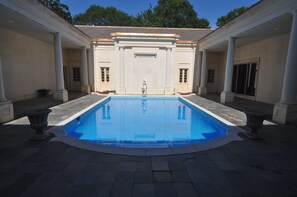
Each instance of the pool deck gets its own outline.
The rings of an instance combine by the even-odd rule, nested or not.
[[[184,154],[164,156],[130,156],[100,153],[81,149],[58,142],[53,141],[35,142],[29,141],[30,136],[35,132],[28,127],[28,122],[26,118],[22,118],[0,126],[0,196],[117,196],[160,196],[164,197],[185,196],[279,196],[297,196],[297,128],[293,126],[278,125],[265,122],[265,126],[261,129],[261,133],[264,137],[264,141],[254,141],[244,138],[244,141],[235,141],[223,146],[209,150]],[[105,97],[97,95],[89,95],[55,107],[49,118],[49,125],[55,125],[83,109]],[[229,121],[245,129],[245,117],[242,112],[198,96],[188,96],[187,99]]]
[[[65,131],[62,126],[66,124],[70,121],[78,117],[82,114],[96,106],[100,101],[95,102],[95,103],[84,109],[73,117],[64,117],[67,119],[58,125],[58,127],[53,127],[48,131],[52,133],[56,136],[51,141],[59,141],[69,145],[87,150],[105,153],[126,155],[137,156],[154,156],[169,155],[190,153],[195,152],[207,150],[215,148],[219,146],[225,145],[233,141],[242,141],[243,139],[238,136],[238,132],[243,132],[243,130],[232,123],[225,120],[218,116],[216,118],[223,122],[229,126],[228,134],[219,138],[201,143],[185,145],[186,146],[178,146],[158,148],[133,148],[110,146],[102,145],[79,140],[65,135]],[[183,98],[189,103],[189,102],[193,105],[197,105],[194,103],[203,103],[207,104],[207,100],[202,98],[198,101],[190,102],[187,98]],[[208,113],[212,113],[211,116],[216,116],[216,114],[209,111],[205,111]],[[199,110],[204,110],[208,107],[206,106],[202,108]],[[101,100],[102,101],[108,98],[107,96],[106,98]],[[200,106],[195,106],[198,108]]]

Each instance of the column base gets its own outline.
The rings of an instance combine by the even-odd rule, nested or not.
[[[229,102],[233,102],[234,100],[234,94],[231,92],[221,92],[220,98],[220,102],[224,104]]]
[[[60,100],[64,102],[67,102],[68,100],[68,94],[67,90],[56,90],[54,93],[54,99],[56,100]]]
[[[273,116],[273,120],[278,123],[283,124],[285,124],[289,122],[296,122],[297,120],[297,104],[288,105],[288,104],[277,103],[274,105]]]
[[[125,87],[120,87],[117,93],[123,95],[127,94],[126,93],[126,91]],[[140,92],[141,94],[141,89]]]
[[[197,95],[199,92],[199,86],[197,86],[194,90],[194,91]]]
[[[83,85],[81,88],[81,92],[85,93],[90,94],[91,90],[90,86],[88,85]]]
[[[4,123],[10,121],[14,119],[13,103],[12,105],[11,101],[7,100],[6,101],[0,102],[0,123]]]
[[[198,95],[206,95],[207,93],[207,88],[205,87],[199,87],[198,90]]]

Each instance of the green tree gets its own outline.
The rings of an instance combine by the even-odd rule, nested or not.
[[[156,15],[155,16],[154,11],[151,4],[150,4],[149,8],[146,10],[137,15],[137,16],[135,20],[136,20],[135,22],[137,26],[148,27],[155,27],[159,25]]]
[[[67,21],[71,23],[72,23],[72,19],[71,14],[69,10],[69,7],[67,5],[60,3],[60,0],[41,0],[44,4],[57,14],[63,18]]]
[[[96,5],[91,5],[86,11],[85,13],[76,15],[73,17],[74,24],[81,25],[90,25],[109,26],[127,26],[134,25],[135,21],[135,19],[131,16],[113,7],[103,7]]]
[[[157,5],[154,9],[154,12],[158,19],[159,26],[164,27],[177,27],[181,28],[190,27],[207,27],[210,25],[208,24],[202,24],[205,26],[200,26],[199,19],[197,18],[197,14],[194,9],[192,5],[190,4],[188,0],[159,0]]]
[[[228,15],[222,16],[221,17],[217,19],[216,25],[219,27],[234,19],[236,17],[242,14],[244,11],[248,9],[248,7],[242,6],[242,7],[234,9],[231,11],[226,14]]]
[[[85,13],[79,14],[74,16],[73,19],[74,24],[87,25],[114,26],[134,26],[157,27],[179,27],[208,28],[209,24],[208,20],[203,18],[198,18],[196,13],[193,7],[188,0],[159,0],[157,5],[154,8],[150,5],[148,9],[140,13],[135,17],[129,15],[124,12],[120,11],[113,7],[102,7],[97,5],[93,5],[88,8]]]
[[[150,8],[143,12],[137,16],[137,21],[140,26],[166,27],[172,27],[185,28],[198,27],[209,28],[209,23],[206,19],[202,19],[198,18],[196,13],[193,7],[188,0],[159,0],[157,5],[153,9],[150,4]]]

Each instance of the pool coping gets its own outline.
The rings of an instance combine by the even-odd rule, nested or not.
[[[147,96],[150,97],[177,97],[194,106],[223,123],[230,127],[227,135],[205,142],[195,144],[191,144],[183,146],[160,148],[139,148],[119,147],[99,144],[86,141],[79,140],[65,135],[66,133],[63,127],[66,124],[80,116],[94,107],[110,98],[111,96],[116,97],[123,97],[136,96],[134,95],[110,95],[92,104],[86,108],[64,120],[51,128],[47,131],[56,135],[49,141],[58,141],[79,148],[92,151],[111,154],[115,154],[137,156],[155,156],[172,155],[189,153],[203,151],[216,148],[227,144],[234,141],[243,141],[243,139],[237,135],[241,132],[245,131],[232,123],[219,116],[179,95],[153,96]]]

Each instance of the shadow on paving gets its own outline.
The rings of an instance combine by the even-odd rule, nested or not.
[[[23,117],[25,112],[31,109],[36,108],[48,108],[62,104],[63,102],[58,100],[54,100],[53,95],[51,95],[47,97],[41,97],[24,100],[15,102],[13,102],[14,112],[14,119],[17,119]],[[71,101],[84,96],[86,95],[86,93],[78,92],[68,92],[68,97],[69,101]]]
[[[272,119],[274,105],[261,102],[243,98],[237,97],[235,95],[234,100],[234,102],[226,103],[225,105],[232,108],[236,109],[240,111],[249,110],[255,110],[260,111],[265,114],[266,118],[264,119],[271,121]],[[208,94],[203,96],[203,98],[205,98],[211,100],[215,102],[220,103],[220,94],[218,93],[208,93]]]
[[[261,141],[253,141],[246,139],[241,142],[234,142],[211,150],[179,155],[153,157],[113,155],[83,150],[58,142],[33,142],[29,140],[34,131],[30,129],[28,125],[0,125],[0,196],[115,196],[168,196],[172,197],[177,196],[276,196],[297,195],[297,133],[295,127],[276,125],[264,126],[259,133],[265,138]]]

